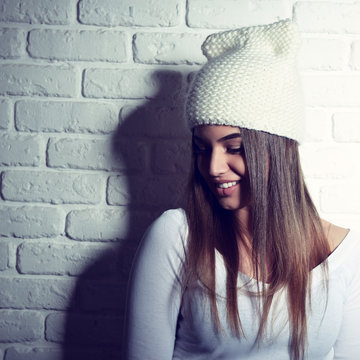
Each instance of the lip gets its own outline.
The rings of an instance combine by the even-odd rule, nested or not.
[[[230,180],[220,181],[214,182],[216,195],[217,194],[220,197],[227,197],[232,195],[236,190],[238,188],[241,181],[240,179],[236,180]],[[235,183],[235,184],[226,188],[221,188],[218,186],[225,183]]]
[[[217,187],[217,188],[222,184],[229,183],[233,183],[235,182],[236,184],[232,186],[238,185],[240,183],[241,179],[237,179],[235,180],[228,180],[214,181],[215,187]]]

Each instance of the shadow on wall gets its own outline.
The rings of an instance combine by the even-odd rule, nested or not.
[[[122,121],[113,137],[112,152],[114,163],[121,161],[123,170],[108,179],[107,204],[119,209],[126,205],[129,225],[125,235],[115,245],[84,271],[78,280],[67,314],[64,332],[64,360],[76,359],[99,360],[123,359],[122,344],[126,336],[124,329],[126,290],[132,261],[141,236],[152,221],[160,214],[167,209],[181,206],[182,193],[187,180],[189,164],[190,148],[189,134],[185,127],[182,115],[183,101],[182,103],[183,74],[176,72],[160,72],[153,73],[153,79],[158,86],[159,93],[145,105],[135,108],[126,108],[122,110]]]

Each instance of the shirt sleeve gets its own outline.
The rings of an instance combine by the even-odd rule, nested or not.
[[[182,229],[184,225],[184,216],[180,210],[171,210],[166,212],[153,223],[145,234],[135,258],[128,292],[126,329],[127,333],[127,344],[125,344],[126,360],[167,360],[172,359],[173,355],[176,332],[177,321],[180,309],[181,297],[181,288],[179,275],[184,256],[184,233]]]
[[[344,305],[343,319],[341,327],[334,349],[335,357],[334,355],[334,360],[356,360],[360,359],[360,337],[359,333],[360,319],[360,269],[359,265],[360,259],[360,241],[357,241],[356,245],[352,250],[352,256],[348,263],[349,278],[348,291]]]

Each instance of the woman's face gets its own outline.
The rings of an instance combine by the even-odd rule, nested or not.
[[[239,210],[249,205],[250,197],[250,190],[247,169],[241,137],[239,128],[230,126],[214,125],[204,125],[195,127],[193,137],[194,145],[197,156],[197,164],[199,171],[212,192],[218,200],[220,205],[225,209],[230,210]]]

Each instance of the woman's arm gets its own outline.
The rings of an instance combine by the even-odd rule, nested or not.
[[[172,360],[175,340],[177,320],[180,309],[181,291],[179,273],[184,255],[183,244],[183,235],[180,230],[184,228],[184,213],[180,210],[172,210],[166,212],[153,223],[145,234],[136,256],[130,281],[127,306],[127,331],[126,358],[130,360]]]

